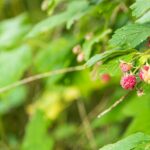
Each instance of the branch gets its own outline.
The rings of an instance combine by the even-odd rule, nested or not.
[[[100,118],[106,114],[108,113],[122,102],[123,102],[123,100],[127,97],[128,93],[127,94],[123,96],[113,104],[107,109],[100,113],[97,117]]]
[[[7,86],[0,88],[0,93],[2,93],[18,86],[26,84],[30,82],[44,78],[49,77],[53,75],[61,74],[69,72],[78,71],[82,70],[86,68],[83,64],[82,66],[78,66],[66,68],[61,69],[48,72],[43,73],[28,77],[22,80],[16,82]]]

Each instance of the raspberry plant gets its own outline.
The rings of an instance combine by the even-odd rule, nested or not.
[[[0,149],[5,150],[81,150],[149,150],[150,148],[150,92],[150,0],[41,0],[37,1],[25,0],[19,0],[15,1],[7,0],[0,0],[0,51],[0,102]]]

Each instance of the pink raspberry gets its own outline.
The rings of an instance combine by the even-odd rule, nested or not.
[[[120,83],[122,87],[123,88],[127,90],[131,90],[134,89],[134,88],[136,84],[136,77],[133,75],[131,75],[127,74],[129,75],[124,75],[121,79]]]
[[[79,62],[79,63],[84,61],[84,53],[82,52],[78,54],[77,57],[77,62]]]
[[[103,74],[102,73],[101,79],[104,83],[108,83],[111,79],[111,76],[107,73]]]
[[[121,62],[120,65],[120,67],[123,72],[127,72],[131,70],[132,69],[132,65],[128,63],[124,62]]]
[[[144,76],[145,72],[147,72],[149,70],[150,66],[146,65],[144,66],[140,69],[139,76],[141,80],[144,80]]]

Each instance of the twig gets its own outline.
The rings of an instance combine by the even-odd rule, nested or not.
[[[26,84],[33,81],[48,77],[54,75],[61,74],[69,72],[78,71],[85,69],[85,66],[81,65],[83,66],[78,66],[66,68],[61,69],[48,72],[42,73],[43,74],[39,74],[32,76],[31,76],[22,80],[16,82],[7,86],[0,88],[0,93],[2,93],[18,86]]]
[[[128,93],[127,94],[123,96],[113,104],[107,109],[102,112],[98,115],[98,118],[100,118],[109,112],[118,105],[127,97]]]
[[[92,150],[98,149],[97,148],[96,143],[95,142],[93,133],[89,122],[88,117],[86,113],[85,107],[83,103],[84,102],[78,101],[77,100],[77,104],[80,116],[81,117],[83,126],[85,130],[85,134],[86,134],[88,141],[89,139],[89,143],[90,145]]]

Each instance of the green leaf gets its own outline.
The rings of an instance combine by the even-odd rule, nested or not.
[[[31,62],[31,50],[28,46],[24,45],[24,46],[19,47],[8,52],[1,52],[0,57],[0,76],[0,87],[2,87],[12,83],[20,79],[25,71],[26,71],[29,66]]]
[[[71,29],[70,28],[75,21],[78,20],[88,12],[90,8],[89,7],[88,3],[87,2],[83,0],[84,1],[75,1],[71,3],[69,8],[68,9],[68,10],[72,16],[67,22],[67,29]]]
[[[129,100],[128,98],[128,103],[124,106],[123,111],[123,113],[129,117],[133,117],[133,120],[129,125],[125,133],[124,134],[125,136],[139,131],[143,132],[147,134],[150,134],[149,125],[150,127],[150,110],[149,112],[150,100],[149,102],[150,92],[149,94],[150,86],[148,92],[147,92],[144,90],[145,95],[141,96],[142,97],[137,97],[136,93],[131,96]]]
[[[131,7],[132,11],[133,9],[133,13],[132,13],[134,17],[135,15],[137,18],[141,16],[147,11],[150,9],[150,1],[148,0],[136,0],[136,1]]]
[[[149,11],[146,13],[135,22],[139,23],[145,23],[150,22],[150,11]]]
[[[49,135],[48,137],[47,131],[49,123],[49,122],[45,117],[44,113],[41,111],[37,111],[32,117],[26,128],[26,132],[25,135],[23,142],[22,149],[20,150],[52,150],[53,148],[53,140]]]
[[[29,38],[34,37],[42,33],[48,32],[48,31],[57,26],[63,23],[67,22],[67,28],[70,28],[73,22],[83,16],[87,10],[88,6],[88,5],[87,1],[83,0],[83,1],[76,0],[78,1],[73,1],[69,3],[67,10],[59,14],[57,14],[46,19],[35,25],[31,31],[27,36]]]
[[[133,48],[140,44],[141,43],[145,40],[146,40],[146,38],[150,36],[150,24],[129,24],[131,25],[127,25],[117,30],[110,41],[110,45],[111,44],[114,46],[126,46],[128,48]]]
[[[7,92],[5,92],[1,94],[0,95],[0,114],[4,114],[8,112],[13,108],[21,105],[25,100],[27,93],[27,89],[23,86],[21,86]]]
[[[140,144],[135,148],[132,150],[149,150],[150,148],[150,144],[148,143],[143,142],[143,143]]]
[[[85,58],[85,60],[88,60],[90,56],[92,50],[92,46],[96,43],[97,43],[101,40],[107,35],[112,32],[111,31],[110,29],[109,29],[105,31],[100,34],[99,34],[93,38],[89,41],[89,40],[85,42],[84,41],[83,47],[82,47],[84,52]]]
[[[117,56],[119,56],[123,55],[128,54],[135,51],[136,50],[131,49],[129,50],[110,50],[105,52],[101,54],[97,54],[87,61],[86,65],[87,67],[91,67],[92,66],[98,62],[102,62],[102,63],[108,60],[109,59],[111,59]]]
[[[31,27],[29,23],[28,22],[28,18],[26,14],[23,14],[21,15],[11,19],[6,20],[0,23],[0,47],[1,49],[13,47],[13,46],[18,44],[19,42],[20,44],[21,38],[22,40],[24,36],[30,28]]]
[[[142,133],[138,133],[131,135],[122,140],[121,140],[116,143],[105,146],[102,148],[99,149],[101,150],[130,150],[136,147],[141,143],[146,142],[150,142],[150,136],[148,135],[146,135]]]
[[[136,116],[128,127],[125,133],[125,135],[128,135],[139,131],[147,134],[150,134],[150,129],[149,131],[150,123],[150,119],[149,115],[150,117],[150,112],[146,111],[143,111],[142,109],[141,113],[141,115],[140,113],[137,117]]]

